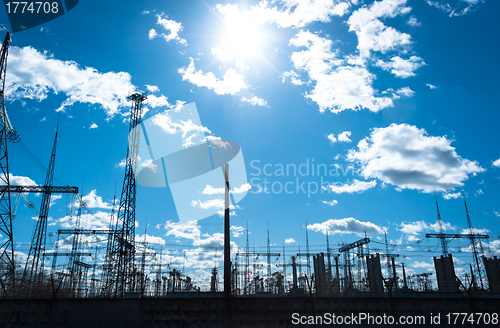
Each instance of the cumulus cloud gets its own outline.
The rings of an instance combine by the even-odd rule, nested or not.
[[[104,202],[103,201],[101,196],[97,196],[96,189],[95,189],[85,196],[82,197],[82,200],[86,203],[88,208],[96,208],[111,209],[112,205],[110,203]]]
[[[287,244],[295,243],[296,242],[294,238],[287,238],[283,241]]]
[[[412,222],[402,222],[397,230],[409,235],[413,237],[410,241],[416,240],[416,236],[423,232],[440,232],[440,226],[438,222],[431,224],[424,221],[416,221]],[[447,222],[443,222],[443,231],[450,230],[456,229],[451,224]]]
[[[267,101],[263,99],[256,96],[254,96],[249,98],[245,97],[243,97],[240,99],[244,102],[246,102],[254,106],[256,105],[266,107],[268,107]]]
[[[322,201],[322,203],[332,206],[335,206],[338,202],[337,200],[333,200],[331,201]]]
[[[182,24],[173,20],[168,20],[166,15],[163,14],[157,15],[157,24],[163,27],[169,34],[163,33],[159,34],[153,29],[150,30],[148,35],[149,39],[153,39],[157,37],[163,37],[167,43],[168,42],[173,40],[181,44],[187,45],[187,41],[179,36],[179,32],[183,30]]]
[[[414,268],[420,268],[424,269],[433,270],[434,269],[434,265],[433,263],[429,263],[421,261],[416,261],[410,265]]]
[[[183,147],[187,147],[186,148],[195,144],[192,139],[197,137],[205,133],[212,133],[209,129],[204,126],[195,124],[191,119],[186,121],[180,120],[173,120],[169,112],[165,111],[161,113],[154,116],[151,120],[152,124],[160,127],[162,131],[168,134],[181,134],[183,141]]]
[[[400,15],[406,15],[412,8],[404,6],[408,0],[384,0],[382,1],[376,1],[368,7],[363,7],[355,11],[350,17],[347,22],[349,26],[349,31],[355,32],[358,38],[358,43],[357,47],[361,57],[368,58],[373,50],[383,53],[411,43],[410,35],[398,31],[391,27],[384,25],[380,19],[385,18],[391,18]]]
[[[193,240],[197,240],[200,239],[201,233],[199,227],[196,220],[195,220],[184,223],[167,221],[164,226],[167,231],[166,236],[172,236],[175,238],[181,238]]]
[[[148,90],[149,91],[152,93],[158,92],[160,91],[158,87],[159,86],[151,85],[146,85],[146,87]]]
[[[313,0],[288,0],[279,2],[271,2],[273,4],[278,3],[282,6],[269,6],[270,2],[267,1],[262,1],[257,5],[252,7],[248,10],[240,11],[238,4],[217,5],[216,8],[222,14],[226,20],[255,21],[261,24],[268,23],[274,23],[281,27],[285,28],[289,27],[296,28],[300,28],[316,21],[325,22],[329,22],[332,16],[341,16],[345,14],[349,7],[349,3],[344,1],[334,0],[313,1]]]
[[[337,140],[340,142],[348,142],[346,143],[353,141],[348,138],[351,136],[351,132],[349,131],[344,131],[338,135]]]
[[[98,128],[98,125],[96,123],[92,123],[90,127],[88,128],[90,129],[94,129]]]
[[[381,234],[384,232],[383,228],[375,224],[368,221],[366,222],[360,221],[351,217],[347,218],[341,219],[331,219],[321,223],[317,223],[308,225],[307,229],[314,231],[320,232],[324,234],[349,234],[353,233],[363,237],[365,233],[368,234]]]
[[[295,71],[291,70],[290,71],[284,72],[281,77],[282,77],[282,83],[284,83],[288,77],[290,80],[292,84],[300,86],[301,85],[306,84],[305,82],[300,79],[298,74]]]
[[[412,16],[408,19],[407,23],[408,25],[416,27],[414,26],[419,26],[423,25],[419,22],[418,21],[415,16]]]
[[[455,192],[457,193],[447,193],[443,194],[443,198],[447,200],[452,199],[456,199],[460,197],[461,196],[460,192]]]
[[[50,93],[57,94],[61,92],[65,94],[66,98],[56,110],[61,111],[77,103],[99,104],[109,117],[119,113],[121,108],[130,107],[130,102],[127,98],[128,94],[137,88],[131,83],[131,74],[124,72],[112,72],[102,73],[91,67],[81,68],[75,61],[64,61],[58,60],[46,52],[41,52],[29,46],[21,48],[14,46],[10,47],[8,71],[5,88],[7,100],[12,101],[26,99],[33,99],[39,101],[45,100]],[[165,106],[169,105],[165,96],[150,95],[145,103],[152,107]]]
[[[36,186],[37,185],[34,180],[28,177],[20,176],[16,176],[11,173],[9,173],[9,183],[12,185],[34,186]],[[4,180],[5,176],[3,174],[0,179],[0,183],[1,185],[5,185]]]
[[[338,141],[337,140],[336,137],[332,134],[331,134],[327,136],[328,140],[330,140],[330,143],[334,143]]]
[[[391,61],[387,62],[380,60],[375,65],[380,67],[384,70],[389,71],[397,77],[406,78],[417,75],[413,72],[423,65],[425,65],[423,59],[417,56],[412,56],[408,59],[404,59],[398,56],[396,56],[391,58]]]
[[[375,77],[363,65],[346,65],[345,60],[339,57],[337,53],[332,50],[332,41],[307,31],[300,31],[295,37],[290,40],[290,45],[298,47],[305,47],[306,49],[299,52],[293,52],[291,58],[294,68],[308,72],[310,79],[316,83],[311,92],[307,92],[305,97],[317,103],[321,112],[328,110],[335,114],[347,109],[358,110],[362,108],[366,108],[374,112],[393,105],[391,97],[380,97],[372,87],[372,83]]]
[[[140,235],[136,235],[135,240],[136,242],[143,243],[145,242],[148,245],[165,245],[165,241],[163,238],[149,235],[147,234],[145,234],[141,236]]]
[[[430,88],[432,91],[432,89],[436,89],[438,87],[431,84],[426,84],[426,86]]]
[[[214,188],[214,187],[210,185],[206,185],[204,189],[201,193],[203,194],[210,195],[219,194],[223,194],[225,193],[225,189],[224,187],[218,188]],[[239,187],[234,187],[234,188],[230,190],[230,193],[238,194],[240,193],[244,193],[250,190],[251,189],[251,185],[249,183],[245,183],[247,184],[244,184]]]
[[[494,165],[492,166],[500,167],[500,158],[496,160],[492,163]]]
[[[80,218],[80,229],[98,229],[100,230],[109,228],[110,218],[110,213],[101,211],[97,211],[96,213],[92,214],[82,214]],[[66,229],[73,229],[75,225],[75,216],[66,216],[62,218],[55,221],[63,228]]]
[[[245,228],[240,226],[231,226],[230,229],[231,232],[233,237],[237,238],[243,235],[243,230],[244,232]]]
[[[216,94],[221,95],[228,94],[233,95],[242,90],[248,87],[243,76],[239,74],[233,69],[228,69],[225,73],[222,79],[218,79],[212,72],[205,73],[201,70],[196,71],[193,58],[192,57],[188,68],[181,68],[177,71],[182,75],[183,80],[186,80],[200,87],[205,87],[214,91]]]
[[[225,203],[226,202],[222,199],[218,198],[219,199],[215,199],[204,201],[198,201],[192,200],[192,202],[191,206],[195,207],[199,207],[203,209],[213,209],[211,208],[220,209],[224,209]]]
[[[62,92],[66,94],[67,98],[57,110],[63,110],[77,102],[95,104],[100,104],[109,116],[119,113],[119,108],[130,104],[126,98],[129,92],[135,89],[131,82],[131,75],[125,72],[113,72],[101,73],[91,67],[81,68],[75,61],[63,61],[55,59],[46,52],[41,52],[29,46],[21,48],[12,46],[9,52],[9,62],[5,88],[7,100],[12,101],[26,98],[41,101],[47,98],[50,91],[55,94]]]
[[[338,194],[345,193],[352,193],[356,192],[360,193],[365,191],[376,186],[377,184],[378,183],[374,180],[370,181],[360,181],[354,178],[352,184],[349,184],[349,182],[345,184],[334,183],[326,187],[322,186],[323,190],[328,190]]]
[[[463,186],[463,182],[473,175],[483,171],[478,162],[465,159],[459,156],[449,140],[445,137],[428,136],[425,130],[406,124],[391,124],[388,128],[374,128],[371,135],[360,141],[355,149],[350,150],[347,159],[353,161],[358,161],[362,166],[361,174],[366,178],[377,178],[385,183],[389,183],[403,189],[414,189],[426,192],[444,191]]]

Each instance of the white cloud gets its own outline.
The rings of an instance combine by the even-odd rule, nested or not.
[[[327,234],[348,234],[353,233],[362,236],[366,233],[367,234],[380,234],[384,232],[382,228],[373,223],[360,221],[351,217],[350,218],[338,219],[331,219],[321,223],[317,223],[313,224],[307,226],[307,229],[314,231],[321,232],[326,235]]]
[[[218,209],[224,209],[225,203],[226,202],[222,199],[218,198],[219,199],[215,199],[204,201],[198,201],[192,200],[191,206],[195,207],[199,207],[203,209],[209,209],[213,208]]]
[[[295,243],[296,242],[294,238],[287,238],[283,241],[287,244]]]
[[[173,40],[181,44],[188,45],[185,39],[180,38],[179,33],[183,28],[181,23],[173,20],[168,20],[166,16],[162,13],[163,14],[157,15],[157,24],[162,26],[162,27],[169,32],[168,34],[164,33],[159,34],[153,29],[150,30],[148,35],[149,39],[153,39],[156,37],[163,37],[166,42]]]
[[[194,145],[192,139],[199,136],[204,133],[212,133],[209,129],[201,125],[194,124],[192,120],[190,119],[186,121],[180,120],[173,120],[168,111],[166,111],[161,113],[154,116],[151,120],[152,124],[160,127],[162,131],[168,134],[181,134],[183,141],[183,147],[188,147]]]
[[[331,144],[332,143],[338,142],[337,141],[336,137],[332,134],[331,134],[327,136],[328,140],[330,140]]]
[[[347,143],[352,141],[352,140],[348,138],[351,136],[351,132],[349,131],[344,131],[337,136],[337,140],[340,142],[347,142]]]
[[[186,68],[181,68],[177,71],[182,75],[183,80],[187,80],[192,83],[200,87],[206,87],[211,90],[213,89],[216,94],[220,95],[229,94],[233,95],[249,86],[244,82],[244,77],[231,68],[226,71],[222,79],[217,79],[212,72],[205,73],[200,70],[196,71],[195,68],[194,61],[191,57],[190,65]]]
[[[151,29],[148,34],[148,38],[151,40],[158,36],[158,35],[155,29]]]
[[[335,206],[338,202],[337,200],[333,200],[331,201],[322,201],[322,203],[332,206]]]
[[[233,237],[237,238],[243,235],[243,231],[245,231],[245,228],[240,226],[231,226],[230,229],[231,232]]]
[[[472,234],[486,234],[491,231],[487,229],[472,228]],[[459,233],[462,234],[470,234],[471,232],[471,230],[467,228],[468,229],[464,229]]]
[[[88,128],[90,129],[94,129],[98,128],[98,125],[96,123],[92,123],[90,127]]]
[[[257,5],[250,8],[250,10],[240,11],[238,4],[217,5],[216,8],[222,14],[226,20],[238,21],[254,21],[260,24],[269,23],[276,23],[279,27],[288,28],[286,27],[300,28],[316,21],[325,22],[329,22],[332,16],[341,16],[345,14],[349,7],[349,3],[337,0],[323,0],[319,1],[307,0],[287,0],[279,2],[283,8],[274,7],[270,7],[268,1],[262,1]]]
[[[63,61],[55,59],[46,52],[40,52],[29,46],[21,48],[11,46],[9,53],[9,62],[5,88],[7,100],[12,101],[27,98],[41,101],[47,98],[50,90],[56,94],[60,92],[65,93],[67,97],[56,111],[63,110],[77,102],[95,104],[100,104],[109,117],[119,112],[119,108],[131,104],[126,98],[130,90],[135,90],[135,86],[131,82],[131,75],[125,72],[113,72],[101,73],[91,67],[81,68],[75,61]]]
[[[414,95],[416,93],[408,87],[404,87],[402,88],[401,88],[396,91],[396,95],[392,96],[394,97],[394,99],[400,98],[401,95],[406,97],[410,97]]]
[[[217,45],[216,47],[212,47],[211,50],[212,55],[213,55],[218,59],[224,63],[233,61],[234,60],[233,57],[230,52],[226,49],[222,47]]]
[[[82,214],[80,218],[80,229],[108,229],[110,221],[110,213],[105,212],[101,211],[97,211],[96,213],[92,214]],[[56,221],[62,228],[66,229],[70,229],[74,228],[75,222],[75,216],[66,216]]]
[[[210,185],[206,185],[204,189],[201,193],[204,194],[209,195],[220,194],[224,194],[225,192],[225,188],[223,187],[219,188],[215,188]],[[251,185],[249,183],[245,183],[247,184],[244,184],[239,187],[235,187],[229,192],[235,194],[244,193],[250,190],[251,189]]]
[[[365,178],[377,178],[385,183],[389,183],[404,189],[417,189],[425,192],[444,191],[463,186],[463,181],[467,180],[470,174],[474,175],[485,170],[477,162],[464,159],[457,154],[454,147],[450,145],[452,141],[444,137],[427,136],[426,130],[406,124],[393,124],[385,128],[374,128],[370,136],[358,142],[357,150],[353,149],[349,151],[348,160],[357,161],[363,165],[361,172]]]
[[[434,264],[420,261],[422,262],[415,261],[411,266],[414,268],[432,269],[434,269]]]
[[[96,192],[96,188],[88,194],[87,195],[82,197],[82,199],[87,205],[87,207],[92,208],[96,208],[111,209],[112,205],[110,203],[104,202],[103,201],[101,196],[97,196]]]
[[[37,185],[34,180],[30,179],[32,178],[21,176],[16,176],[11,173],[9,173],[9,183],[12,185],[34,186],[36,186]],[[2,175],[2,177],[0,180],[0,184],[4,185],[4,175]]]
[[[440,231],[440,227],[438,222],[433,223],[435,224],[430,224],[424,221],[417,221],[413,222],[402,222],[397,230],[409,235],[415,236],[423,232],[430,232],[428,231],[438,232]],[[449,223],[443,222],[443,231],[456,229]]]
[[[475,196],[479,196],[484,194],[484,192],[480,189],[478,189],[475,194]]]
[[[408,25],[416,27],[414,26],[419,26],[423,25],[419,22],[417,20],[415,16],[411,16],[408,20],[407,23]]]
[[[393,105],[392,99],[388,97],[378,97],[372,86],[372,83],[375,77],[364,66],[358,65],[344,65],[344,60],[338,58],[338,54],[331,50],[333,44],[332,41],[321,37],[308,31],[300,31],[294,38],[290,40],[290,45],[308,48],[299,52],[293,52],[291,58],[294,67],[306,71],[309,75],[310,79],[315,82],[314,88],[311,92],[307,92],[305,97],[312,100],[318,104],[321,112],[329,110],[335,114],[347,109],[358,110],[362,108],[366,108],[374,112]]]
[[[156,173],[158,168],[157,165],[153,164],[153,160],[152,159],[142,160],[140,156],[137,156],[137,160],[136,165],[141,168],[147,168],[151,170]],[[120,167],[125,167],[126,165],[126,159],[127,158],[121,160],[121,162],[117,165]]]
[[[196,220],[195,220],[184,223],[167,221],[165,224],[165,229],[169,230],[167,231],[166,236],[173,236],[176,238],[182,238],[187,239],[196,240],[200,239],[201,233],[199,227]]]
[[[206,186],[202,192],[202,193],[207,195],[220,194],[224,194],[225,190],[225,188],[223,187],[219,188],[215,188],[209,185],[206,185]]]
[[[384,70],[389,71],[397,77],[406,78],[417,75],[413,72],[423,65],[425,65],[424,61],[420,57],[416,56],[412,56],[408,59],[404,59],[398,56],[394,56],[396,57],[392,57],[390,62],[386,62],[379,60],[375,65],[380,67]]]
[[[391,18],[400,15],[404,15],[410,11],[411,7],[405,7],[406,0],[384,0],[382,1],[375,1],[370,7],[363,7],[354,12],[350,17],[347,22],[349,26],[349,31],[354,31],[358,38],[358,49],[362,58],[369,58],[371,51],[378,51],[383,53],[411,43],[409,34],[399,32],[393,28],[385,26],[378,18]]]
[[[160,91],[158,87],[159,86],[151,85],[146,85],[146,87],[148,90],[149,91],[152,93],[158,92]]]
[[[345,193],[352,193],[357,192],[359,193],[374,187],[378,184],[375,180],[369,181],[361,181],[354,179],[353,180],[352,184],[349,184],[349,180],[346,184],[333,183],[327,187],[321,187],[325,190],[329,189],[331,191],[338,194]]]
[[[461,196],[460,192],[455,192],[457,193],[447,193],[443,194],[443,198],[447,200],[452,199],[456,199],[460,197]]]
[[[230,193],[238,194],[240,193],[244,193],[248,192],[251,188],[251,185],[249,183],[245,183],[247,184],[244,184],[239,187],[234,187],[233,190],[230,190]]]
[[[442,0],[438,1],[434,0],[426,0],[427,4],[431,6],[439,9],[446,13],[451,17],[456,16],[462,16],[467,14],[472,11],[479,2],[485,2],[482,0],[461,0],[458,4],[455,0],[455,6],[450,5],[449,0]]]
[[[153,108],[160,107],[172,107],[172,105],[168,102],[168,98],[166,96],[162,95],[158,96],[151,94],[150,93],[144,103],[144,104],[149,106]],[[146,107],[145,109],[144,107],[143,114],[145,114]]]
[[[284,72],[282,75],[282,83],[284,83],[286,79],[286,78],[290,78],[291,83],[298,86],[305,84],[306,84],[305,82],[300,79],[298,74],[295,71],[291,70],[290,71]]]
[[[55,204],[55,202],[63,197],[61,196],[63,195],[57,194],[53,194],[51,195],[50,206],[56,205]]]
[[[165,241],[163,238],[159,237],[152,236],[147,234],[145,234],[141,236],[140,235],[136,235],[135,240],[137,244],[137,242],[142,243],[146,242],[147,245],[165,245]]]
[[[500,167],[500,158],[496,160],[492,163],[494,165],[492,166]]]
[[[256,96],[255,96],[248,98],[246,97],[242,97],[241,100],[245,102],[247,102],[254,106],[256,105],[261,106],[268,107],[267,101],[263,99]]]
[[[431,84],[426,84],[426,86],[428,86],[432,91],[432,89],[436,89],[438,87]]]

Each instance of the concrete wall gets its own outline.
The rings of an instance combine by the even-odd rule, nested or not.
[[[246,327],[292,327],[292,313],[298,313],[305,316],[332,313],[339,315],[348,315],[368,312],[372,315],[422,315],[427,317],[440,311],[442,319],[447,313],[460,312],[498,312],[500,308],[500,299],[415,298],[383,298],[371,297],[349,298],[259,298],[233,298],[229,304],[222,298],[177,298],[109,299],[76,299],[0,300],[0,327],[5,328],[17,327],[30,328],[46,327],[51,328],[76,328],[145,327],[149,328],[162,327],[231,327]],[[356,327],[373,327],[373,325],[360,325]],[[18,323],[10,323],[14,319],[18,319]]]

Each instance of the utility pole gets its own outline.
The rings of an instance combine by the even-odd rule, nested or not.
[[[227,162],[225,165],[225,210],[224,233],[224,298],[229,299],[231,295],[231,273],[230,250],[230,222],[229,185],[229,165]]]

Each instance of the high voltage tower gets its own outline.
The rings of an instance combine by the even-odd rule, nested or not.
[[[44,256],[47,225],[48,215],[50,204],[51,194],[49,190],[48,192],[43,193],[38,220],[33,234],[30,248],[22,280],[23,284],[28,287],[28,294],[31,293],[29,289],[34,287],[34,281],[42,281],[38,276],[39,274],[43,276],[44,262]],[[57,141],[59,120],[58,122],[55,137],[44,186],[52,186],[53,181],[55,161]]]
[[[116,297],[123,297],[125,292],[133,291],[134,278],[135,242],[134,244],[135,232],[136,183],[134,172],[137,165],[137,154],[139,145],[140,129],[135,127],[140,126],[142,115],[142,106],[143,102],[146,98],[146,92],[135,92],[128,97],[132,102],[129,130],[129,136],[124,181],[118,210],[116,226],[116,233],[108,250],[108,257],[110,261],[107,274],[108,275],[105,290],[106,294]]]
[[[10,192],[8,188],[0,190],[0,231],[5,241],[0,244],[0,282],[4,295],[15,291],[8,291],[8,286],[12,286],[11,288],[15,289],[15,272],[14,249],[12,229],[12,217],[10,197]],[[0,103],[1,109],[0,146],[0,183],[6,186],[10,185],[9,177],[8,156],[7,145],[10,127],[5,107],[4,92],[8,49],[10,41],[10,33],[7,32],[1,51],[0,64]]]

